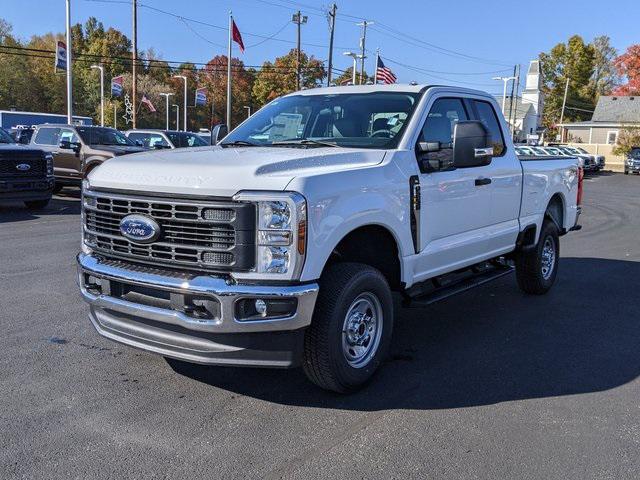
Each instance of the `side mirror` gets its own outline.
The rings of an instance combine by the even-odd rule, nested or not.
[[[480,166],[489,164],[494,153],[490,135],[482,122],[476,121],[463,121],[457,123],[454,128],[453,143],[453,164],[455,168],[460,168]]]
[[[418,144],[418,148],[419,152],[424,154],[428,153],[437,152],[441,150],[442,146],[440,142],[419,142]]]
[[[218,144],[228,133],[228,128],[226,124],[220,124],[213,127],[211,131],[211,145],[213,146]]]

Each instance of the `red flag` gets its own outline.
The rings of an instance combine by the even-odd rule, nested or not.
[[[152,103],[146,96],[146,94],[144,94],[140,102],[144,104],[149,108],[150,112],[156,112],[156,109]]]
[[[234,20],[232,20],[232,39],[238,44],[240,49],[243,54],[245,49],[243,42],[241,34]]]

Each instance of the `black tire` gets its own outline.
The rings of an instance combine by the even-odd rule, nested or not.
[[[560,255],[558,228],[554,222],[549,219],[545,219],[543,223],[538,243],[533,249],[525,252],[521,252],[517,255],[515,260],[517,281],[520,289],[526,293],[540,295],[545,294],[553,285],[556,279]],[[542,264],[549,257],[544,255],[545,251],[545,247],[550,247],[553,252],[553,263],[551,267]]]
[[[24,202],[27,209],[32,210],[39,210],[43,209],[48,205],[50,200],[46,199],[47,200],[36,200],[26,201]]]
[[[305,334],[303,360],[303,369],[309,380],[324,389],[340,393],[349,393],[357,390],[367,383],[383,361],[389,349],[393,327],[393,303],[390,288],[384,276],[376,269],[363,264],[353,263],[341,263],[330,266],[323,275],[320,281],[320,288],[312,322]],[[376,323],[383,328],[380,333],[376,330],[369,342],[374,342],[356,348],[372,349],[358,366],[354,366],[355,351],[349,347],[349,333],[343,333],[347,319],[347,314],[355,308],[355,304],[364,305],[365,312],[374,311],[381,313],[382,319]],[[367,328],[350,331],[355,335],[367,332]],[[366,309],[367,302],[371,302],[372,309]],[[348,360],[346,355],[352,355],[352,359]],[[375,298],[379,302],[375,306]]]
[[[629,173],[627,169],[625,169],[624,172],[625,175],[628,175]]]

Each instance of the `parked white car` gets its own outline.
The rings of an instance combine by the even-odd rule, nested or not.
[[[326,87],[302,91],[272,101],[212,147],[148,152],[110,160],[90,174],[83,188],[83,239],[78,261],[80,290],[90,307],[90,319],[100,335],[141,349],[190,362],[230,366],[290,367],[301,365],[311,381],[325,389],[346,393],[359,388],[371,378],[389,350],[395,317],[392,291],[402,295],[406,302],[425,305],[509,273],[513,264],[520,289],[530,294],[545,294],[555,282],[559,261],[559,237],[578,226],[582,188],[581,171],[575,158],[519,161],[496,100],[484,92],[452,87],[411,85]]]
[[[169,149],[180,148],[201,147],[209,144],[198,134],[187,132],[167,130],[140,129],[126,131],[125,135],[136,144],[147,149]]]

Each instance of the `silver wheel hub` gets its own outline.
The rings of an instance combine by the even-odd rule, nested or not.
[[[553,238],[549,236],[545,238],[542,251],[541,260],[541,272],[544,279],[547,280],[550,278],[553,272],[556,260],[556,253],[555,242]]]
[[[367,365],[375,355],[379,346],[382,333],[383,320],[381,303],[374,294],[367,292],[360,295],[353,301],[346,314],[342,332],[342,349],[346,360],[353,368],[361,368]]]

